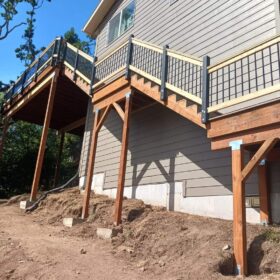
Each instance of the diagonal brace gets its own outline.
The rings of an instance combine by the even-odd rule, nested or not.
[[[113,105],[115,109],[119,115],[122,120],[124,121],[125,113],[124,112],[118,103],[114,102]]]
[[[253,170],[260,162],[273,148],[279,139],[277,138],[270,138],[272,139],[267,139],[262,145],[252,158],[247,164],[242,171],[242,181],[244,182],[252,172]]]

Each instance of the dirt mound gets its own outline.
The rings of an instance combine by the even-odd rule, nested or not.
[[[228,275],[232,274],[233,267],[232,252],[232,222],[172,212],[168,212],[163,208],[146,205],[141,200],[125,199],[123,203],[123,216],[122,232],[112,239],[112,253],[127,260],[144,272],[147,271],[158,276],[164,275],[164,279],[225,279],[234,278]],[[280,232],[279,228],[248,225],[248,263],[251,279],[277,279],[277,275],[280,271]],[[40,205],[33,215],[49,223],[61,223],[63,217],[80,217],[82,209],[82,197],[77,188],[62,193],[49,195]],[[96,227],[103,227],[113,228],[114,200],[102,195],[92,195],[90,202],[90,215],[87,221],[68,230],[63,233],[86,238],[96,238]],[[226,244],[227,249],[223,250]]]
[[[7,203],[9,205],[20,203],[20,201],[25,201],[30,199],[30,194],[23,194],[15,196],[14,196],[9,199]]]

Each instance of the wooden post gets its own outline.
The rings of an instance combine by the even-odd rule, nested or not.
[[[120,160],[120,164],[118,182],[118,186],[116,199],[115,210],[115,216],[114,221],[117,226],[121,223],[122,205],[123,199],[124,186],[126,169],[127,159],[128,142],[129,128],[130,119],[131,115],[132,99],[132,95],[131,93],[126,95],[125,112],[123,125],[122,140],[122,144]]]
[[[266,160],[263,160],[258,167],[259,190],[260,202],[260,223],[263,225],[268,225],[270,222],[270,215],[269,210],[270,206],[269,192],[269,188],[267,180],[267,171],[268,169]]]
[[[54,181],[54,185],[52,186],[56,187],[58,183],[60,174],[61,162],[63,148],[64,144],[65,134],[66,133],[62,132],[60,134],[60,142],[58,154],[56,163],[55,172]]]
[[[246,220],[245,197],[245,191],[244,184],[242,179],[243,157],[243,153],[240,141],[236,141],[231,143],[232,151],[232,177],[233,199],[233,242],[234,250],[235,272],[238,275],[247,275],[247,251],[246,228]]]
[[[85,190],[83,206],[82,215],[82,219],[86,219],[88,217],[89,209],[89,205],[91,190],[92,181],[94,168],[95,158],[97,146],[98,134],[98,128],[97,130],[99,119],[99,110],[96,110],[95,112],[93,129],[92,130],[92,136],[90,144],[90,149],[89,153],[88,164],[86,180]]]
[[[41,175],[42,167],[47,139],[48,131],[51,119],[52,114],[55,95],[56,91],[58,75],[59,75],[59,69],[56,69],[54,75],[52,79],[49,95],[48,100],[45,116],[44,122],[39,149],[34,176],[33,181],[31,194],[30,201],[34,201],[36,199],[38,188],[39,183]]]
[[[10,120],[9,118],[5,118],[4,123],[3,129],[2,132],[2,136],[0,140],[0,159],[1,161],[4,145],[4,143],[7,136],[7,132],[9,127],[9,120]]]

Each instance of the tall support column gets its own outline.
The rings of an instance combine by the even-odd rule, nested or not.
[[[95,113],[94,120],[94,124],[92,130],[92,136],[90,144],[90,149],[89,153],[88,164],[86,180],[85,191],[83,205],[82,215],[82,219],[86,219],[88,217],[89,211],[89,205],[91,190],[92,181],[94,169],[95,158],[97,146],[98,134],[98,130],[99,114],[99,110],[96,110]]]
[[[127,161],[128,139],[129,131],[129,127],[131,114],[132,102],[132,95],[131,93],[126,95],[125,112],[123,125],[122,140],[122,144],[120,160],[120,164],[118,181],[118,185],[115,208],[115,214],[114,221],[116,225],[119,225],[121,222],[122,206],[123,202],[123,198],[124,186],[126,169]]]
[[[258,167],[259,190],[260,202],[260,223],[264,225],[268,225],[270,221],[270,209],[269,188],[267,178],[267,174],[268,168],[266,160],[263,160]]]
[[[245,197],[245,190],[243,181],[242,177],[243,161],[242,141],[236,141],[231,143],[232,151],[232,177],[233,199],[233,242],[234,250],[235,272],[238,275],[247,275],[247,249],[246,226],[246,220]]]
[[[54,179],[54,187],[56,187],[58,183],[60,174],[61,163],[63,147],[64,145],[65,134],[66,133],[62,132],[60,134],[60,142],[58,154],[56,163]]]
[[[4,143],[6,139],[7,133],[9,126],[9,118],[7,118],[4,120],[4,124],[2,132],[2,136],[0,140],[0,159],[1,161],[4,145]]]
[[[48,100],[45,116],[44,122],[39,149],[34,176],[33,181],[31,194],[30,201],[34,201],[36,199],[38,188],[39,183],[41,175],[42,168],[45,151],[46,144],[47,140],[48,131],[51,119],[53,108],[54,101],[56,90],[57,85],[57,81],[59,74],[59,69],[57,69],[54,74],[54,76],[52,79],[49,95]]]

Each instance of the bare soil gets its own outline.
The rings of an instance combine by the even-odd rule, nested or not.
[[[170,280],[197,279],[236,279],[231,274],[233,269],[232,262],[232,222],[172,212],[168,212],[163,208],[146,205],[140,200],[124,200],[123,215],[123,224],[119,229],[120,233],[110,241],[102,241],[97,239],[96,232],[97,227],[113,228],[113,219],[114,201],[105,196],[95,195],[91,197],[90,217],[87,221],[72,228],[66,228],[62,226],[62,218],[67,217],[80,217],[82,206],[82,197],[77,189],[73,189],[57,194],[49,195],[32,214],[26,214],[18,209],[18,202],[26,197],[22,196],[14,198],[4,205],[0,205],[0,279],[137,279],[166,279]],[[249,279],[280,279],[280,229],[276,227],[267,227],[247,225],[248,247]],[[230,250],[222,250],[227,244]]]

